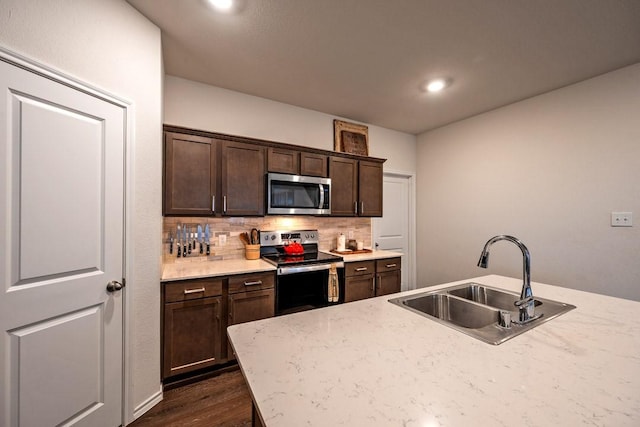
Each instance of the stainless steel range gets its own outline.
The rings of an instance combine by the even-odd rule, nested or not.
[[[262,259],[276,266],[277,270],[275,293],[276,307],[276,315],[280,315],[317,308],[344,302],[344,266],[343,257],[319,251],[318,247],[319,239],[318,230],[280,231],[262,231],[260,235]],[[339,284],[339,297],[337,302],[328,302],[328,288],[329,274],[332,264],[336,264]]]

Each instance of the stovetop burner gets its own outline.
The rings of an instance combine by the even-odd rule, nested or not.
[[[278,266],[285,266],[301,264],[312,264],[344,261],[342,257],[317,251],[315,252],[306,252],[301,255],[288,255],[283,253],[271,254],[266,254],[262,256],[264,260]]]
[[[318,249],[319,238],[317,230],[304,230],[300,231],[262,231],[260,236],[261,246],[260,250],[262,259],[276,266],[291,266],[305,264],[316,264],[338,262],[342,262],[343,258],[341,256],[320,252]],[[284,247],[292,243],[298,243],[302,245],[304,253],[300,255],[290,255],[285,253]]]

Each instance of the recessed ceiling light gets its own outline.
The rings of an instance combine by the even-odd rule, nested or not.
[[[233,5],[233,0],[209,0],[210,4],[215,7],[215,8],[223,11],[227,11],[231,9]]]
[[[433,93],[442,91],[447,85],[447,81],[444,79],[437,79],[429,82],[426,87],[427,91]]]

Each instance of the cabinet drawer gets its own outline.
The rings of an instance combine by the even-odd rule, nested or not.
[[[386,271],[398,270],[401,269],[401,260],[400,256],[395,258],[380,259],[376,261],[376,270],[378,273]]]
[[[353,276],[357,276],[375,273],[375,261],[361,261],[359,262],[351,262],[345,263],[345,276],[349,277]]]
[[[256,273],[254,274],[247,274],[232,276],[229,277],[229,294],[250,291],[273,288],[274,286],[274,273]]]
[[[193,280],[167,283],[163,284],[164,288],[165,302],[176,302],[196,299],[222,295],[222,279],[203,279],[201,280]]]

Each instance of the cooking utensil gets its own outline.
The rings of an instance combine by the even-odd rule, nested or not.
[[[199,253],[202,254],[203,254],[203,232],[201,224],[198,224],[197,229],[197,239],[199,243]]]
[[[206,224],[205,227],[205,233],[206,251],[206,255],[210,255],[210,231],[209,224]]]
[[[250,241],[252,245],[256,245],[259,244],[259,239],[258,230],[255,228],[254,227],[251,231]]]
[[[170,242],[169,249],[169,253],[172,254],[173,254],[173,236],[171,230],[169,233],[169,244]]]
[[[240,233],[239,237],[242,242],[246,245],[250,245],[251,243],[250,238],[248,233],[244,232],[242,233]]]
[[[181,241],[182,237],[181,226],[179,223],[177,226],[177,233],[176,237],[177,243],[177,257],[180,258],[182,254],[182,250]]]

